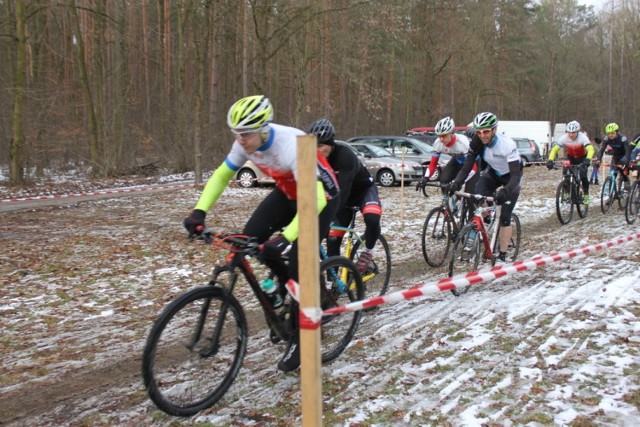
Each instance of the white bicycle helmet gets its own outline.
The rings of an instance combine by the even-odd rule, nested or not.
[[[566,126],[566,132],[571,132],[571,133],[575,132],[579,132],[581,127],[579,122],[575,121],[570,121]]]
[[[454,120],[450,117],[446,117],[438,121],[435,127],[435,132],[437,136],[453,133],[455,125]]]

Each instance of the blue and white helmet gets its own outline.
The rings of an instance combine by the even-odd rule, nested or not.
[[[581,127],[580,123],[576,121],[570,121],[566,126],[566,132],[571,132],[571,133],[580,131]]]

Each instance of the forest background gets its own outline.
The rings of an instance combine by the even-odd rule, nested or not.
[[[553,123],[577,119],[592,136],[600,135],[605,124],[615,120],[624,134],[634,135],[640,128],[640,0],[610,0],[601,8],[581,5],[574,0],[161,0],[0,0],[0,165],[8,170],[8,184],[24,184],[50,170],[80,167],[95,176],[115,175],[150,162],[176,172],[195,170],[197,179],[223,159],[233,139],[226,126],[226,111],[241,96],[264,93],[274,104],[276,122],[304,128],[320,116],[333,120],[341,139],[360,134],[399,134],[414,126],[432,126],[441,116],[452,115],[459,124],[467,124],[479,111],[493,111],[501,120],[547,120]]]

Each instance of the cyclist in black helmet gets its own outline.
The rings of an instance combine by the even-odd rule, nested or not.
[[[477,157],[480,156],[482,161],[486,166],[481,172],[474,192],[490,197],[499,188],[495,196],[496,203],[502,206],[499,221],[500,225],[499,260],[505,263],[507,249],[512,236],[511,216],[521,189],[522,165],[516,143],[507,135],[497,133],[498,120],[495,114],[488,112],[482,112],[475,117],[473,123],[476,133],[470,144],[470,150],[466,157],[465,162],[454,181],[449,184],[448,190],[452,192],[460,190]]]
[[[307,133],[316,135],[319,153],[325,157],[335,172],[341,189],[334,224],[348,227],[353,213],[351,207],[357,206],[362,214],[365,222],[365,249],[361,252],[356,264],[360,271],[365,271],[372,260],[374,246],[380,235],[381,231],[380,223],[382,210],[377,188],[371,175],[350,147],[335,141],[335,128],[328,119],[320,119],[308,126]],[[339,255],[341,241],[345,234],[345,230],[331,230],[327,238],[328,256]]]

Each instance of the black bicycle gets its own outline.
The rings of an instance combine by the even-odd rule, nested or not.
[[[627,185],[624,180],[623,170],[623,166],[618,164],[619,165],[610,165],[610,174],[604,181],[601,190],[601,209],[603,214],[605,214],[609,211],[615,200],[617,200],[620,209],[625,211],[627,203],[628,192],[626,191]]]
[[[448,257],[450,250],[454,243],[459,232],[466,223],[468,219],[469,203],[466,198],[461,198],[455,195],[451,195],[445,192],[440,205],[433,208],[427,215],[423,226],[421,239],[423,256],[427,264],[433,267],[440,267]],[[424,188],[429,187],[441,188],[445,186],[440,184],[427,184]]]
[[[190,416],[213,405],[224,396],[237,376],[247,349],[248,331],[246,315],[234,292],[240,276],[244,277],[255,295],[269,325],[271,342],[288,341],[293,335],[295,303],[289,294],[285,293],[283,306],[274,309],[267,294],[262,289],[249,259],[258,257],[259,245],[255,239],[239,234],[206,232],[204,240],[229,250],[225,265],[215,267],[208,285],[192,289],[174,299],[158,316],[148,336],[142,359],[142,372],[144,383],[150,398],[159,408],[170,415]],[[364,298],[364,288],[356,265],[344,257],[334,256],[323,260],[320,265],[320,286],[321,308],[324,310]],[[323,317],[321,323],[321,340],[322,362],[333,361],[344,351],[356,332],[361,316],[361,310]]]
[[[566,225],[572,220],[574,207],[580,218],[586,218],[589,205],[584,203],[585,197],[584,191],[582,187],[579,172],[582,165],[572,165],[568,159],[563,162],[563,177],[556,190],[556,213],[561,224]]]
[[[625,218],[628,224],[633,224],[638,216],[640,211],[640,153],[637,157],[633,162],[630,167],[630,171],[636,171],[638,175],[637,175],[636,179],[631,186],[625,210]]]

